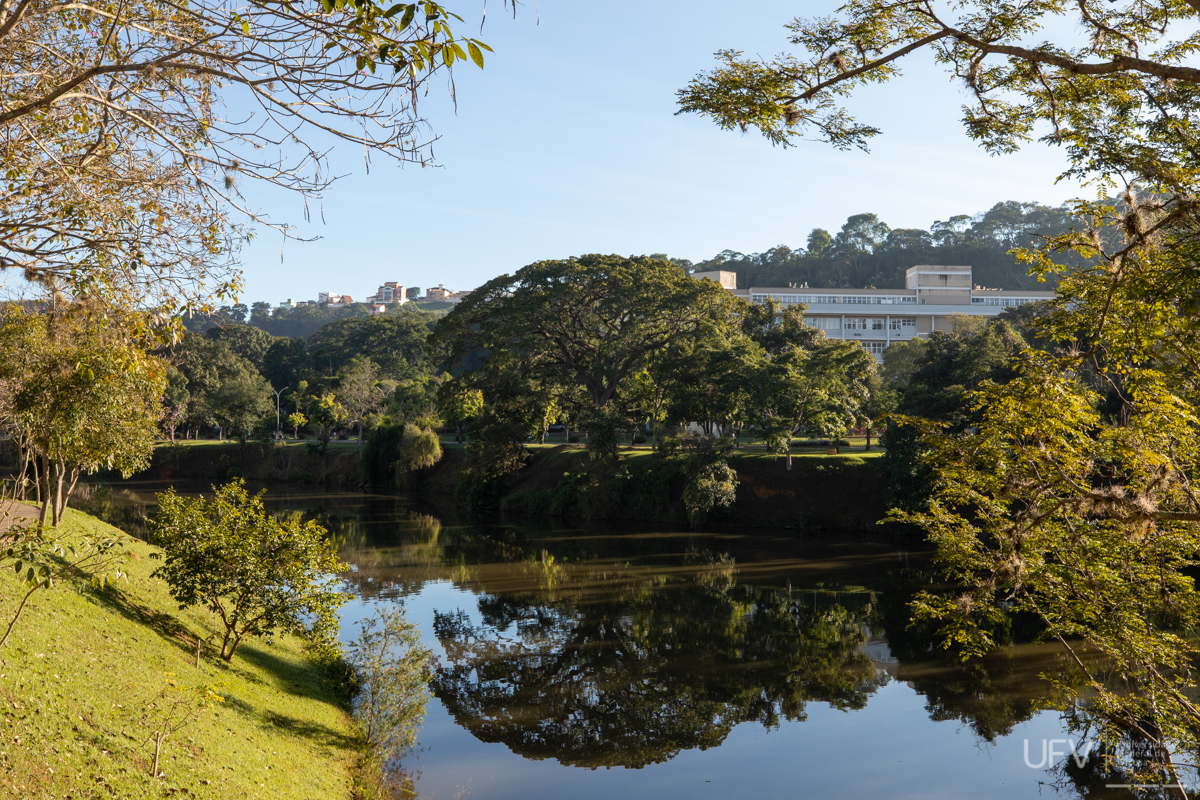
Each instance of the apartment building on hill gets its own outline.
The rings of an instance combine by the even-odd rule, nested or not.
[[[736,273],[727,271],[697,272],[692,277],[713,280],[749,302],[762,303],[770,296],[785,305],[807,303],[806,323],[823,331],[826,336],[858,342],[879,360],[890,343],[928,335],[934,331],[951,331],[953,326],[952,315],[996,316],[1005,308],[1052,299],[1054,292],[984,289],[972,282],[972,267],[917,265],[906,270],[906,287],[902,289],[815,289],[807,287],[751,287],[737,290]]]

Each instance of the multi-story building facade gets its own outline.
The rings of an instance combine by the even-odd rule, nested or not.
[[[821,330],[827,337],[856,341],[879,359],[891,343],[928,335],[934,331],[952,331],[954,315],[979,316],[996,316],[1005,308],[1051,299],[1054,292],[984,289],[973,283],[971,266],[940,266],[918,265],[906,270],[906,289],[815,289],[807,287],[762,287],[736,288],[736,273],[725,271],[692,273],[695,278],[713,280],[749,302],[762,303],[771,296],[784,305],[807,303],[806,323]]]

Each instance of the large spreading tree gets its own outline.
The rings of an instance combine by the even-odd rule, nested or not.
[[[587,255],[569,259],[538,262],[487,282],[437,323],[433,343],[444,350],[452,368],[477,358],[479,367],[457,378],[466,388],[481,390],[484,400],[483,419],[496,410],[496,421],[511,425],[510,435],[520,441],[544,422],[550,403],[562,406],[568,400],[580,406],[578,414],[600,438],[590,443],[610,442],[609,432],[625,416],[619,402],[621,393],[658,353],[715,325],[733,326],[743,303],[714,281],[692,279],[682,268],[668,261],[646,257]]]

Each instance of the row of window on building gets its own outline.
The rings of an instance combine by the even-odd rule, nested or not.
[[[772,297],[784,305],[790,305],[802,303],[811,305],[816,304],[916,304],[917,297],[908,295],[886,296],[876,295],[866,296],[844,295],[814,295],[753,293],[752,302],[761,304],[766,302],[767,298]]]
[[[806,317],[805,322],[811,327],[827,331],[843,329],[843,318],[845,323],[844,329],[852,331],[888,331],[911,335],[916,333],[917,322],[915,318],[906,318],[822,317]]]
[[[816,295],[754,293],[752,297],[752,302],[761,304],[766,302],[767,298],[772,297],[784,305],[803,304],[917,304],[917,297],[905,295],[896,296]],[[1014,307],[1038,301],[1043,298],[1005,297],[993,296],[976,296],[971,298],[971,304],[1006,307]]]

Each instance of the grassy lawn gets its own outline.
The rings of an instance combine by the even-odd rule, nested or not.
[[[66,583],[35,594],[0,657],[0,797],[43,798],[122,798],[197,797],[225,800],[284,798],[299,800],[341,799],[350,796],[349,769],[358,754],[348,717],[305,660],[297,640],[245,642],[231,665],[207,657],[195,668],[195,635],[209,636],[218,630],[210,613],[200,610],[179,611],[162,582],[149,576],[160,562],[151,558],[152,546],[130,542],[129,583],[101,591]],[[156,714],[149,706],[170,676],[184,686],[210,685],[225,699],[165,741],[159,778],[150,777]],[[22,589],[9,571],[0,576],[0,613],[5,627]],[[90,516],[69,509],[64,523],[73,534],[97,534],[111,528]]]

